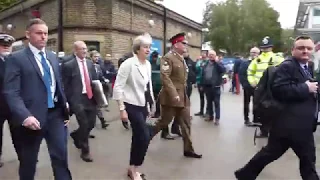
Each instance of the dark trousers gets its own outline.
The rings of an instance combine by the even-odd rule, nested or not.
[[[218,87],[206,86],[204,87],[207,99],[208,114],[210,118],[213,118],[214,116],[214,111],[215,113],[215,118],[219,120],[220,118],[220,104],[221,90],[220,86]],[[213,103],[214,105],[215,110],[213,110]]]
[[[82,151],[82,153],[86,154],[90,152],[89,143],[89,136],[91,131],[94,127],[96,123],[96,119],[97,111],[96,105],[94,103],[93,99],[89,100],[86,95],[83,95],[81,100],[82,103],[77,105],[77,106],[74,111],[77,121],[79,126],[78,129],[73,132],[75,139],[80,146]]]
[[[72,180],[71,174],[68,167],[68,156],[67,146],[68,130],[64,123],[62,112],[64,112],[58,108],[53,110],[49,110],[45,124],[41,125],[42,130],[31,130],[22,126],[14,127],[12,131],[15,137],[14,141],[17,146],[22,148],[17,151],[19,154],[18,156],[20,160],[19,171],[20,180],[34,180],[36,170],[36,166],[38,158],[39,149],[43,138],[45,138],[50,156],[53,173],[55,180]]]
[[[186,92],[189,99],[190,99],[191,93],[192,95],[192,83],[187,83]]]
[[[146,123],[146,118],[148,113],[146,107],[142,107],[133,105],[131,104],[125,103],[126,109],[128,116],[128,118],[131,124],[132,130],[132,138],[130,154],[130,165],[138,166],[142,165],[149,145],[150,139],[150,129],[148,125]]]
[[[243,98],[244,96],[243,102],[244,110],[243,108],[244,112],[244,119],[245,121],[249,121],[249,116],[250,108],[249,109],[250,102],[252,97],[253,99],[254,92],[254,88],[250,87],[247,87],[242,90],[244,90],[244,94]]]
[[[315,166],[316,158],[315,150],[314,137],[312,131],[308,132],[299,133],[293,132],[288,135],[280,136],[276,134],[271,132],[268,140],[268,144],[257,153],[243,168],[239,170],[240,179],[251,180],[255,180],[259,173],[263,170],[265,166],[282,156],[289,148],[293,148],[292,149],[298,157],[300,161],[300,173],[303,180],[319,180],[316,170]]]
[[[3,140],[3,132],[4,124],[7,119],[10,119],[6,117],[0,117],[0,157],[2,156],[2,152]],[[16,138],[15,135],[17,135],[13,133],[13,126],[9,124],[9,126],[12,142],[14,146],[15,151],[17,152],[17,156],[19,155],[18,151],[19,149],[17,145],[14,140]],[[19,157],[18,158],[19,160]]]
[[[199,84],[197,85],[200,97],[200,113],[202,113],[203,115],[204,111],[205,98],[205,94],[204,89],[202,85]]]
[[[158,100],[159,92],[154,91],[153,93],[155,98],[156,104],[156,111],[154,115],[154,117],[158,118],[160,115],[160,100]]]

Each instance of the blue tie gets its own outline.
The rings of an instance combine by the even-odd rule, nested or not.
[[[46,57],[45,59],[44,54],[42,51],[40,52],[39,53],[41,57],[41,62],[43,69],[43,80],[44,80],[47,91],[48,108],[53,108],[54,106],[54,104],[52,96],[51,87],[52,81],[51,76],[50,69],[46,61]]]
[[[304,65],[304,71],[306,75],[310,78],[312,78],[311,72],[310,74],[308,67],[306,66],[308,65]]]

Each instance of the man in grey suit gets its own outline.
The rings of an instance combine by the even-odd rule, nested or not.
[[[69,135],[74,139],[74,145],[79,149],[81,149],[81,158],[86,162],[92,162],[93,160],[90,153],[89,142],[88,138],[89,138],[90,131],[94,128],[95,124],[97,111],[96,107],[97,105],[93,97],[92,84],[92,80],[98,80],[94,66],[92,61],[86,59],[87,52],[87,48],[86,44],[82,41],[76,41],[74,44],[74,55],[75,55],[73,59],[63,64],[62,69],[63,79],[66,96],[69,103],[71,112],[75,114],[77,120],[80,127]]]

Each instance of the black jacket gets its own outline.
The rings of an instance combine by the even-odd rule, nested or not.
[[[188,77],[187,82],[193,84],[197,83],[196,82],[196,62],[195,62],[189,57],[185,57],[187,58],[184,58],[188,67],[189,72],[188,73]]]
[[[2,92],[3,88],[4,75],[5,71],[5,63],[2,59],[2,57],[0,57],[0,91],[1,89],[0,98],[0,119],[2,118],[7,119],[9,118],[10,112],[8,105],[6,102],[5,98]]]
[[[275,78],[271,88],[274,97],[282,103],[284,104],[284,110],[279,115],[278,114],[273,122],[271,130],[280,133],[300,133],[311,132],[316,129],[316,124],[317,120],[315,118],[316,106],[316,102],[315,95],[309,92],[308,86],[304,83],[309,79],[300,65],[297,59],[291,58],[281,63],[277,69],[275,74]]]
[[[244,89],[251,88],[252,88],[252,87],[248,81],[247,70],[251,62],[252,61],[247,60],[249,61],[243,61],[240,66],[238,73],[239,75],[239,79],[241,84]]]
[[[211,73],[213,73],[212,77],[217,78],[215,82],[214,82],[209,85],[215,86],[219,86],[223,84],[223,79],[222,77],[223,75],[226,71],[226,69],[221,62],[217,63],[218,62],[213,62],[215,67],[213,72]],[[204,66],[202,71],[202,75],[201,82],[200,84],[204,85],[208,85],[210,84],[206,84],[205,79],[205,70],[209,63],[209,61],[207,61]]]

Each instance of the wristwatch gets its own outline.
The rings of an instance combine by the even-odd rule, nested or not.
[[[120,108],[120,112],[121,111],[125,110],[125,105],[120,105],[119,110]]]

